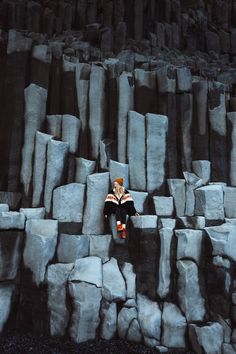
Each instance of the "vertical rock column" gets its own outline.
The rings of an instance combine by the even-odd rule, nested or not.
[[[90,77],[89,98],[89,129],[90,135],[91,157],[93,159],[97,159],[99,152],[99,148],[100,140],[102,139],[104,131],[105,113],[105,82],[106,78],[104,69],[101,67],[96,65],[92,65]]]
[[[155,71],[146,71],[143,69],[136,69],[134,70],[135,82],[135,110],[140,113],[145,115],[147,113],[157,113],[157,103],[156,80],[156,75]]]
[[[212,163],[212,181],[220,181],[227,182],[228,177],[227,154],[226,115],[225,98],[225,94],[224,85],[218,82],[213,82],[209,87],[209,109],[210,131],[210,159]]]
[[[128,111],[133,110],[134,106],[134,79],[132,73],[123,72],[120,76],[117,81],[118,85],[118,133],[117,137],[118,149],[118,161],[122,163],[126,163],[126,159],[127,137],[127,131]]]
[[[62,71],[61,60],[63,51],[63,47],[64,43],[56,41],[57,42],[50,42],[49,44],[51,48],[52,54],[52,59],[50,76],[49,91],[48,108],[48,112],[50,115],[54,115],[59,113],[60,111],[61,97],[61,87]]]
[[[36,131],[40,129],[42,125],[45,118],[46,110],[47,90],[41,87],[34,84],[30,84],[25,90],[25,123],[24,144],[22,150],[22,158],[21,177],[21,181],[24,187],[24,192],[26,196],[29,196],[32,175],[33,159],[34,148]]]
[[[236,112],[229,112],[228,114],[227,112],[227,116],[229,131],[229,147],[230,151],[229,162],[229,177],[230,185],[232,186],[236,186]]]
[[[69,61],[69,57],[68,59],[64,54],[63,57],[63,68],[62,72],[61,89],[61,113],[66,114],[76,115],[77,117],[78,109],[76,93],[75,72],[76,64]]]
[[[52,60],[51,48],[47,45],[36,45],[33,47],[32,54],[31,63],[30,82],[40,86],[48,90],[49,80],[50,65]]]

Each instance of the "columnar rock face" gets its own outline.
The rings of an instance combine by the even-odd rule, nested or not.
[[[194,216],[195,200],[194,190],[202,185],[202,180],[195,175],[195,174],[187,172],[183,172],[184,177],[186,181],[186,200],[185,211],[185,215],[190,216]]]
[[[167,180],[170,193],[174,200],[175,210],[177,217],[184,216],[185,210],[186,197],[185,192],[185,180],[181,179],[169,179]]]
[[[87,176],[94,173],[95,172],[96,162],[97,161],[93,161],[82,158],[76,158],[76,169],[75,178],[75,182],[80,183],[84,183],[85,185],[87,178]]]
[[[199,327],[196,325],[192,324],[191,323],[189,327],[190,339],[193,345],[194,350],[199,353],[202,352],[202,348],[206,353],[213,354],[214,353],[218,354],[222,353],[223,335],[223,327],[218,323],[208,323],[207,326]]]
[[[64,114],[62,117],[62,141],[70,143],[69,144],[69,152],[73,154],[76,154],[78,150],[79,141],[80,121],[77,117],[70,115]]]
[[[236,216],[236,188],[234,187],[224,187],[224,203],[225,217],[228,218],[235,218]]]
[[[169,303],[165,302],[164,305],[162,319],[163,332],[161,342],[164,346],[168,347],[181,348],[185,348],[186,344],[185,339],[185,334],[187,325],[185,317],[181,314],[181,312],[177,306],[171,303]]]
[[[195,160],[197,161],[192,161],[192,165],[193,171],[200,179],[201,177],[202,182],[204,185],[206,184],[210,181],[211,175],[211,165],[210,161],[204,160]]]
[[[102,294],[105,299],[110,302],[113,301],[117,302],[120,301],[124,301],[126,298],[126,287],[124,279],[118,267],[116,259],[112,258],[111,259],[111,260],[103,265],[103,283]]]
[[[62,115],[58,115],[60,114],[56,115],[47,115],[46,118],[47,130],[48,134],[50,134],[56,138],[60,139],[62,134]]]
[[[161,246],[160,255],[159,268],[159,272],[157,294],[158,294],[160,298],[164,298],[167,296],[170,291],[171,275],[171,245],[173,234],[173,233],[172,229],[168,228],[164,228],[159,230]]]
[[[110,303],[106,301],[104,301],[102,305],[101,311],[102,323],[101,332],[101,336],[103,339],[108,340],[112,339],[115,335],[116,330],[117,326],[117,307],[116,303]]]
[[[177,250],[177,258],[178,260],[186,258],[194,260],[199,266],[201,264],[200,263],[202,255],[202,246],[203,232],[200,230],[183,229],[181,230],[176,230],[175,233],[177,237],[178,241]]]
[[[206,219],[213,220],[220,219],[224,219],[224,215],[223,194],[223,190],[222,186],[218,185],[208,185],[210,186],[206,186],[196,189],[195,192],[195,196],[196,200],[195,207],[195,215],[201,215],[205,216]]]
[[[88,236],[84,235],[74,235],[60,234],[59,239],[59,241],[57,249],[57,258],[60,263],[74,263],[77,259],[85,257],[89,255],[89,240]]]

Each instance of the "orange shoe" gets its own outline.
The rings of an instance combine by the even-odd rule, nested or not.
[[[121,239],[126,239],[126,229],[123,229],[122,233],[121,234]]]
[[[122,224],[117,224],[117,231],[123,231],[123,227]]]

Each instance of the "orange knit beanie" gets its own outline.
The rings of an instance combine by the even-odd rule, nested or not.
[[[113,181],[116,182],[120,185],[123,186],[124,179],[122,178],[117,178]]]

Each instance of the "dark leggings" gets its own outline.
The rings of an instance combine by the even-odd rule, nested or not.
[[[125,209],[118,207],[116,209],[116,214],[115,212],[116,217],[116,221],[120,221],[123,224],[127,223],[126,222],[126,216],[127,214]]]

